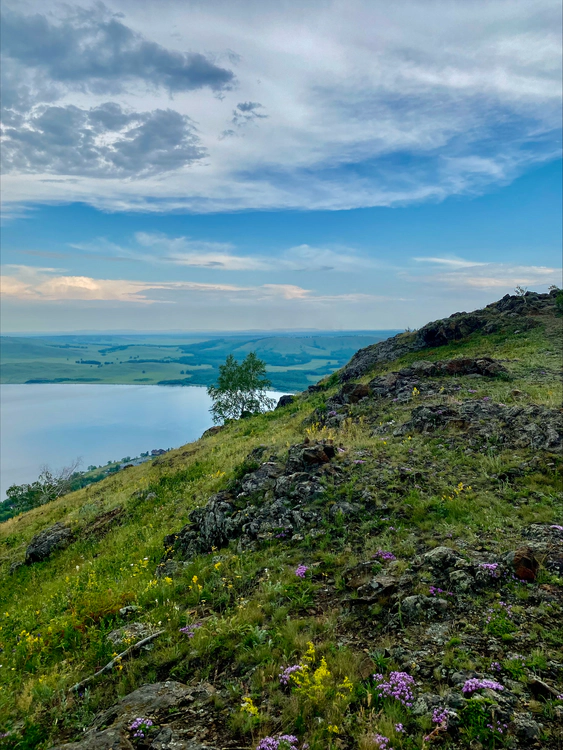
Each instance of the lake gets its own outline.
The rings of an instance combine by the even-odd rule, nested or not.
[[[204,387],[174,387],[139,385],[53,384],[0,385],[0,497],[4,499],[6,490],[10,485],[34,481],[45,463],[56,470],[78,458],[82,459],[81,470],[92,464],[98,465],[155,449],[175,448],[198,438],[213,424],[208,410],[211,402]],[[281,394],[271,393],[277,399]]]

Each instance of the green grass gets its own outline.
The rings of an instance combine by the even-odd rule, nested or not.
[[[426,717],[418,718],[392,700],[376,701],[367,676],[379,670],[404,669],[390,649],[405,643],[416,644],[423,634],[417,625],[401,624],[396,632],[384,624],[385,603],[362,615],[347,604],[346,570],[382,549],[393,552],[397,574],[407,571],[415,555],[439,545],[456,546],[465,556],[475,548],[490,550],[491,560],[522,543],[522,530],[532,522],[561,523],[560,457],[543,457],[539,464],[505,481],[497,478],[535,457],[526,449],[470,451],[452,433],[401,437],[375,435],[359,404],[355,418],[337,431],[302,424],[336,390],[335,386],[280,410],[232,424],[220,432],[0,524],[0,621],[1,627],[0,710],[17,748],[44,750],[56,741],[78,738],[97,712],[143,683],[169,678],[184,681],[221,679],[234,697],[229,706],[231,729],[244,747],[254,747],[258,738],[277,731],[297,732],[315,750],[350,746],[375,750],[374,732],[388,736],[396,750],[417,750],[431,727]],[[241,554],[234,546],[195,558],[180,575],[158,581],[153,574],[163,554],[163,536],[181,528],[191,511],[238,477],[249,451],[262,444],[280,455],[305,438],[332,438],[347,451],[337,458],[347,481],[327,487],[327,503],[349,500],[370,491],[385,510],[346,524],[338,517],[317,537],[290,544],[274,539]],[[458,344],[410,355],[370,374],[396,370],[415,360],[487,353],[505,361],[511,380],[458,379],[463,398],[487,396],[502,403],[537,403],[556,408],[561,402],[561,382],[556,372],[560,319],[545,318],[541,327],[516,335],[474,336]],[[433,669],[487,669],[491,658],[470,645],[473,633],[485,632],[484,614],[489,607],[494,613],[487,631],[506,651],[506,672],[518,680],[523,667],[509,658],[511,650],[523,654],[527,669],[542,676],[547,659],[560,660],[560,603],[533,605],[534,630],[522,640],[518,617],[530,608],[518,584],[508,584],[504,595],[514,600],[516,620],[508,619],[491,591],[468,598],[466,610]],[[118,610],[129,603],[140,607],[138,620],[167,631],[153,647],[91,686],[82,700],[69,697],[68,687],[107,663],[113,654],[106,633],[125,623]],[[46,562],[10,571],[10,564],[22,559],[31,536],[59,520],[76,530],[76,542]],[[304,660],[311,641],[315,647],[309,671],[319,679],[289,693],[277,681],[281,668]],[[462,738],[491,742],[479,708],[471,704],[462,717]],[[103,538],[88,537],[88,525],[98,516],[118,506],[124,509],[121,525],[110,528]],[[379,421],[405,422],[414,404],[382,403]],[[431,670],[416,679],[436,693],[445,686]],[[198,619],[204,623],[191,640],[183,637],[178,628]],[[239,710],[243,695],[251,698],[258,711],[257,718]],[[407,465],[418,471],[416,482],[400,478],[396,468]],[[415,592],[427,594],[429,582],[421,572],[413,584]],[[293,570],[302,562],[311,568],[305,580],[296,579]],[[556,747],[556,730],[549,728],[545,747]],[[352,466],[349,457],[360,450],[366,463]],[[409,729],[405,735],[394,730],[399,721]],[[472,488],[455,495],[459,482]],[[339,688],[348,678],[352,689]]]

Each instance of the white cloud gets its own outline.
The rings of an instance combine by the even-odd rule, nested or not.
[[[103,238],[87,243],[74,243],[69,246],[75,249],[105,257],[113,257],[124,260],[136,260],[151,263],[172,263],[183,266],[194,267],[220,271],[267,271],[271,272],[292,271],[328,271],[351,272],[378,267],[378,263],[372,258],[357,253],[349,248],[332,249],[312,246],[304,244],[281,251],[278,256],[243,255],[237,252],[234,244],[196,240],[184,236],[174,237],[160,233],[136,232],[133,243],[126,245],[118,245]]]
[[[123,279],[104,279],[63,274],[60,269],[10,265],[5,267],[5,272],[0,278],[0,286],[3,298],[34,302],[90,301],[137,303],[142,304],[167,303],[177,303],[187,294],[206,295],[210,300],[217,295],[227,298],[233,302],[258,302],[270,300],[312,303],[325,303],[335,301],[360,302],[367,300],[379,300],[387,298],[372,295],[360,294],[320,295],[296,285],[270,283],[257,286],[244,286],[183,281],[147,281]]]
[[[403,274],[406,279],[418,283],[422,282],[438,289],[466,290],[471,289],[498,294],[506,292],[511,292],[518,286],[540,291],[551,285],[561,286],[562,268],[504,263],[476,263],[461,260],[433,258],[414,258],[418,261],[425,260],[447,268],[455,268],[451,271],[438,270],[430,275],[421,276],[413,274]]]
[[[488,265],[485,263],[455,258],[424,257],[414,257],[413,260],[420,262],[424,262],[439,265],[461,268],[466,268],[480,266],[484,266]]]
[[[510,180],[530,165],[559,155],[561,38],[559,5],[550,0],[487,0],[440,2],[413,0],[331,0],[321,3],[311,0],[296,5],[265,0],[235,5],[217,0],[199,4],[163,0],[154,4],[109,0],[110,9],[125,14],[118,21],[130,29],[136,46],[142,36],[173,64],[174,80],[148,66],[146,75],[119,75],[118,65],[96,89],[90,69],[68,67],[68,57],[36,66],[37,51],[24,60],[18,51],[17,71],[9,79],[16,103],[35,122],[42,91],[64,108],[77,106],[90,123],[92,109],[117,105],[126,113],[176,112],[183,120],[167,125],[167,138],[160,138],[158,128],[150,129],[150,160],[143,165],[142,152],[146,131],[124,136],[124,156],[96,140],[96,165],[88,164],[90,124],[83,128],[80,142],[55,162],[36,144],[37,159],[32,173],[16,172],[4,176],[4,202],[82,200],[105,209],[210,211],[272,208],[339,209],[441,199],[454,193],[473,192]],[[30,0],[27,9],[58,18],[70,34],[66,11],[48,1]],[[208,79],[194,79],[198,52],[204,56]],[[143,179],[126,179],[118,174],[133,174],[136,164],[147,176]],[[64,165],[73,161],[73,180],[64,174]],[[185,62],[192,78],[180,86]],[[237,137],[220,137],[224,130],[235,127]],[[186,144],[187,123],[194,123],[190,144]],[[240,115],[233,126],[233,111],[245,113],[243,128]],[[96,56],[88,36],[90,58]]]

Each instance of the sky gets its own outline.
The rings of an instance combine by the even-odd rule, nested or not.
[[[417,327],[432,319],[486,305],[519,286],[544,292],[553,284],[561,286],[561,5],[551,0],[300,0],[240,0],[118,0],[80,4],[5,0],[2,13],[2,331],[6,332],[346,329],[365,330]]]

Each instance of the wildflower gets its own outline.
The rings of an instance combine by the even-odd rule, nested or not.
[[[328,725],[327,729],[330,732],[337,734],[339,733],[339,729],[337,725]]]
[[[192,624],[191,624],[179,629],[179,633],[180,632],[186,635],[190,638],[194,638],[194,631],[202,627],[202,622],[197,622]]]
[[[404,733],[405,731],[404,727],[402,723],[399,723],[395,724],[395,731],[398,733]]]
[[[471,695],[479,689],[489,689],[500,692],[504,690],[504,686],[493,680],[487,679],[471,678],[465,682],[462,688],[462,692],[466,695]]]
[[[259,712],[257,707],[253,704],[252,698],[247,696],[243,698],[241,705],[241,711],[245,712],[252,716],[257,716]]]
[[[172,578],[167,576],[168,577],[164,577],[164,582],[169,585],[173,583],[173,579]]]
[[[302,579],[305,578],[306,574],[309,569],[310,568],[302,564],[300,564],[294,571],[296,576]]]
[[[479,567],[488,572],[491,577],[498,578],[499,574],[497,571],[498,567],[498,563],[479,563]]]
[[[373,679],[377,682],[375,689],[381,698],[392,698],[397,700],[405,706],[412,707],[413,698],[412,687],[415,683],[413,677],[405,672],[392,671],[387,681],[384,678],[382,674],[377,674],[373,675]]]
[[[550,528],[553,529],[563,532],[563,526],[555,524],[553,525],[551,525]]]
[[[133,737],[138,738],[145,738],[145,732],[147,732],[149,728],[153,726],[152,720],[142,717],[138,717],[133,721],[129,727],[129,731],[134,731]]]
[[[293,665],[287,667],[280,672],[278,676],[281,684],[285,686],[289,685],[291,676],[294,673],[303,669],[302,664],[297,664]]]
[[[391,561],[396,559],[396,557],[389,551],[385,551],[380,549],[372,556],[382,561]]]
[[[393,748],[389,745],[390,739],[380,734],[375,734],[373,738],[379,750],[393,750]]]
[[[432,717],[432,722],[439,725],[443,725],[447,728],[447,720],[450,712],[447,708],[443,708],[439,707],[439,708],[434,709]]]
[[[293,735],[284,735],[270,736],[263,738],[257,746],[256,750],[298,750],[298,738]],[[308,745],[303,745],[302,750],[307,750]]]
[[[501,664],[495,661],[491,663],[491,669],[497,671],[501,671]]]
[[[367,462],[364,460],[357,459],[352,462],[355,464],[364,464]]]
[[[214,568],[218,571],[222,564],[222,562],[218,561],[220,562],[218,562],[214,564]]]

